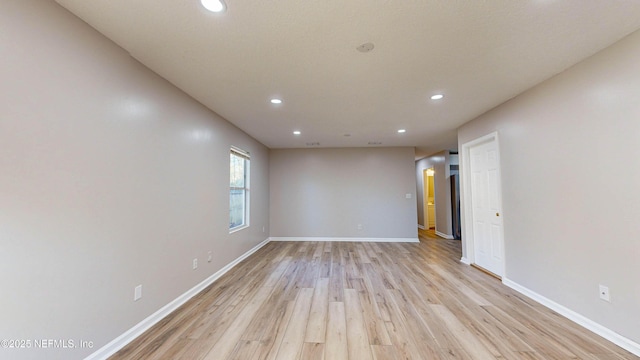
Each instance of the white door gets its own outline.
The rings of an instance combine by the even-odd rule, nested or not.
[[[470,148],[471,193],[474,254],[474,263],[479,266],[499,276],[503,276],[503,237],[501,206],[501,199],[499,157],[496,139],[494,138],[489,141],[477,145]]]

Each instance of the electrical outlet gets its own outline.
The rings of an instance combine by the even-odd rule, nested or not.
[[[199,259],[195,258],[193,260],[193,270],[197,269],[198,265],[198,260]]]
[[[363,225],[361,224],[357,224],[357,229],[359,230],[363,230]]]
[[[599,285],[599,293],[600,299],[605,300],[603,301],[611,302],[610,297],[609,287],[603,285]]]
[[[212,251],[208,251],[208,253],[207,262],[211,262],[212,260]]]
[[[134,301],[138,301],[142,296],[142,285],[139,285],[134,288]]]

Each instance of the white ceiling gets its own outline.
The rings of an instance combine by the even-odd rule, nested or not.
[[[175,85],[270,148],[306,147],[308,142],[319,142],[322,147],[368,146],[369,141],[381,142],[383,146],[416,146],[420,157],[443,149],[455,149],[457,127],[615,42],[640,27],[640,0],[357,0],[226,0],[227,12],[219,14],[207,12],[197,0],[55,0],[128,51],[132,56]],[[356,47],[369,41],[376,46],[370,53],[357,52]],[[434,101],[428,98],[435,93],[444,93],[444,100]],[[268,101],[273,97],[281,98],[283,103],[275,106]],[[303,135],[293,136],[293,130],[300,130]],[[403,135],[396,132],[401,128],[408,130]]]

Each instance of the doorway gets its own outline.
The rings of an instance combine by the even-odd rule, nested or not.
[[[436,226],[435,203],[435,171],[433,167],[423,170],[423,175],[424,193],[423,199],[424,219],[424,226],[426,230],[435,232]]]
[[[464,213],[464,236],[466,253],[469,262],[500,277],[504,277],[504,249],[501,192],[499,147],[497,133],[493,133],[464,144],[462,148],[463,161],[462,178],[464,197],[463,209]]]

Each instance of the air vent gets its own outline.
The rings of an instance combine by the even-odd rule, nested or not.
[[[318,142],[307,142],[306,145],[311,147],[316,146],[320,146],[320,143]]]
[[[370,141],[369,140],[368,145],[382,145],[382,142],[376,141]]]

